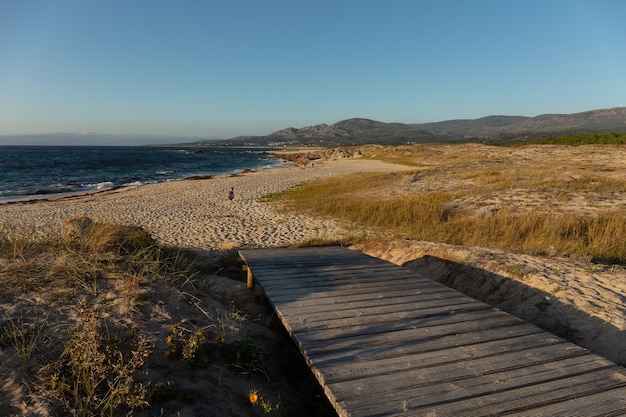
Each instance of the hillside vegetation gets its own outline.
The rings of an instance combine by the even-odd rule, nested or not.
[[[544,144],[567,145],[607,144],[626,144],[626,134],[611,133],[609,134],[597,134],[575,135],[561,135],[531,140],[526,142],[528,144]]]

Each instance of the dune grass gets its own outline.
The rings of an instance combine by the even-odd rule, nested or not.
[[[313,379],[293,346],[280,346],[281,364],[293,354],[284,375],[276,375],[276,366],[268,356],[266,341],[239,337],[239,326],[249,318],[232,304],[227,314],[199,304],[211,288],[210,277],[215,271],[242,266],[226,256],[212,264],[196,265],[194,254],[158,244],[143,228],[85,222],[86,230],[37,239],[8,225],[0,227],[0,383],[6,388],[21,387],[22,396],[16,397],[22,404],[41,403],[55,415],[96,416],[130,415],[140,410],[146,415],[159,414],[173,403],[202,407],[215,399],[202,397],[206,391],[222,390],[234,381],[249,379],[258,398],[248,401],[247,394],[236,391],[224,394],[252,415],[287,415],[283,405],[271,400],[275,382],[267,371],[268,363],[273,369],[272,377],[305,383]],[[292,415],[326,415],[314,389],[309,389],[289,404],[297,410],[314,410]],[[170,379],[160,379],[160,370],[148,369],[163,360],[181,371]],[[0,409],[14,415],[20,413],[14,398],[9,398],[2,389],[0,393]],[[156,320],[170,331],[147,332],[144,323]],[[219,372],[219,380],[205,379],[202,388],[190,388],[187,380],[199,380]],[[161,312],[162,290],[172,295],[173,304],[164,303],[163,314],[154,319],[154,310]],[[192,306],[183,314],[176,305],[180,296]]]
[[[32,238],[10,227],[3,227],[0,236],[0,285],[3,289],[0,299],[5,305],[16,299],[38,297],[39,301],[0,317],[0,348],[12,350],[20,366],[23,379],[34,397],[44,399],[62,414],[82,416],[108,416],[146,406],[150,395],[146,385],[135,382],[135,374],[144,367],[146,359],[153,350],[152,343],[128,330],[125,317],[112,318],[115,313],[106,310],[111,301],[106,297],[111,289],[128,295],[126,311],[131,315],[144,296],[142,287],[147,280],[165,276],[173,283],[190,273],[189,265],[175,249],[160,246],[142,228],[92,223],[82,236]],[[52,312],[46,305],[60,305]]]
[[[32,309],[13,312],[0,318],[0,347],[12,349],[19,362],[24,378],[36,396],[44,398],[64,413],[81,416],[107,416],[121,410],[130,410],[147,405],[148,393],[146,386],[135,382],[134,375],[145,365],[145,360],[152,350],[151,343],[106,319],[101,310],[105,292],[113,285],[120,291],[133,295],[128,300],[129,312],[141,297],[140,280],[167,272],[175,275],[184,273],[179,256],[172,250],[160,247],[143,229],[94,223],[87,228],[83,237],[50,237],[34,240],[16,230],[6,227],[0,235],[0,243],[3,265],[0,269],[1,301],[5,302],[31,294],[46,299],[32,305]],[[54,318],[45,305],[56,300],[68,308],[62,313],[54,312]]]
[[[377,156],[389,161],[395,153],[404,161],[413,161],[412,167],[428,157],[431,161],[420,169],[399,174],[362,173],[344,177],[325,179],[299,186],[267,198],[281,203],[285,209],[336,218],[366,228],[370,237],[379,236],[422,240],[460,245],[489,247],[536,255],[562,255],[592,261],[626,264],[626,210],[598,210],[588,213],[575,213],[554,209],[577,196],[599,200],[608,199],[626,190],[626,184],[623,179],[601,176],[585,165],[563,179],[563,166],[557,170],[548,166],[536,166],[531,163],[518,166],[478,161],[475,156],[455,152],[436,157],[443,165],[437,166],[432,162],[433,150],[422,152],[404,148],[377,152]],[[514,199],[525,193],[542,196],[545,202],[527,207],[512,207],[502,204],[496,209],[480,210],[480,202],[468,209],[469,201],[483,201],[503,197],[508,192]],[[575,170],[577,166],[573,163],[566,169]],[[415,183],[425,184],[416,189]]]

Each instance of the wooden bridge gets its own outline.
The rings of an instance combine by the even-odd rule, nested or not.
[[[339,247],[243,250],[239,253],[248,266],[249,286],[257,284],[292,337],[338,414],[343,417],[386,416],[611,416],[626,415],[626,370],[605,359],[508,314],[413,272],[385,261]]]

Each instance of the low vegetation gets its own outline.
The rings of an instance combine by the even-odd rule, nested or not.
[[[596,134],[574,135],[561,135],[527,141],[528,144],[544,144],[567,145],[607,144],[617,144],[619,145],[626,144],[626,134],[622,133],[610,133],[606,134]]]
[[[213,415],[286,415],[289,406],[301,415],[325,415],[318,406],[318,413],[306,414],[296,407],[315,410],[315,389],[309,390],[311,397],[302,394],[298,404],[282,404],[273,392],[267,365],[273,361],[255,339],[238,336],[239,328],[247,323],[248,315],[232,306],[209,309],[202,300],[211,286],[209,275],[202,283],[196,278],[200,270],[191,263],[191,256],[158,244],[141,228],[93,223],[87,219],[79,219],[73,228],[65,228],[65,236],[34,240],[9,227],[0,228],[0,401],[1,415],[91,416],[152,415],[174,415],[183,406],[216,408]],[[295,348],[282,346],[281,354],[291,370],[280,377],[308,381],[313,377],[295,373],[306,369]],[[230,379],[237,381],[240,392],[229,392]],[[183,381],[203,379],[202,389]],[[221,398],[228,398],[222,409],[212,406]],[[218,264],[214,268],[230,269],[230,264]],[[206,398],[205,392],[214,390],[214,397]],[[170,379],[160,376],[169,368]]]
[[[469,246],[481,246],[537,255],[562,255],[592,261],[626,264],[626,246],[623,238],[626,234],[626,210],[605,208],[603,204],[620,198],[626,188],[626,179],[613,173],[615,168],[606,165],[594,167],[595,159],[591,154],[587,160],[560,160],[551,154],[549,147],[535,151],[538,155],[495,157],[488,153],[488,147],[480,145],[421,145],[412,147],[382,148],[371,151],[368,157],[406,165],[412,168],[401,174],[362,173],[346,177],[326,179],[300,186],[268,198],[281,201],[286,209],[341,219],[367,231],[369,237],[380,236],[422,240]],[[581,208],[571,203],[577,199],[586,200]]]
[[[597,133],[593,134],[570,134],[554,135],[548,136],[535,134],[530,137],[526,135],[522,137],[516,136],[505,138],[490,139],[485,142],[493,145],[514,146],[536,144],[569,145],[577,146],[581,145],[598,144],[606,144],[621,145],[626,144],[626,133]]]
[[[12,350],[19,362],[24,379],[32,391],[59,412],[85,416],[110,415],[119,408],[129,410],[146,405],[149,394],[144,386],[134,381],[134,376],[143,366],[153,347],[147,340],[104,319],[99,294],[102,288],[115,285],[139,298],[141,281],[148,275],[154,276],[167,271],[176,271],[176,256],[163,250],[141,229],[101,225],[91,225],[82,237],[71,236],[66,239],[52,238],[33,241],[16,231],[5,230],[0,238],[3,260],[0,275],[3,290],[0,296],[2,303],[20,299],[27,294],[42,298],[27,310],[5,311],[0,320],[0,348]],[[59,313],[45,308],[49,301],[64,299],[61,303],[66,310]],[[132,308],[136,300],[128,299],[128,307]]]

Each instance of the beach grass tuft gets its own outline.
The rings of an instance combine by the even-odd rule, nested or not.
[[[0,317],[0,348],[9,348],[21,369],[23,378],[37,398],[44,398],[64,413],[80,416],[108,416],[118,412],[126,412],[146,406],[149,396],[146,386],[135,381],[135,374],[144,367],[146,359],[153,350],[152,344],[129,329],[125,323],[132,318],[107,310],[105,306],[111,303],[111,287],[125,295],[126,308],[121,304],[122,310],[132,315],[141,299],[142,284],[155,279],[171,279],[174,285],[188,282],[193,274],[184,258],[171,248],[161,247],[142,228],[92,223],[87,234],[78,239],[50,238],[35,240],[5,228],[0,236],[3,258],[0,269],[1,298],[6,301],[28,295],[39,298],[37,302]],[[46,305],[60,301],[67,307],[52,316]]]

